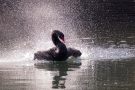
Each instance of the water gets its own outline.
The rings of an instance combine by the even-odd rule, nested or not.
[[[2,63],[0,67],[0,72],[1,84],[0,88],[3,90],[16,90],[20,89],[31,90],[31,89],[35,90],[40,89],[40,90],[49,89],[49,90],[54,89],[59,89],[74,90],[76,89],[81,90],[109,90],[107,89],[114,90],[112,89],[119,90],[129,90],[134,89],[134,83],[135,85],[134,78],[134,70],[135,66],[134,59],[126,59],[121,61],[117,60],[113,61],[109,60],[102,61],[90,60],[83,60],[81,63],[83,64],[75,64],[71,63],[69,64],[66,62],[48,63],[50,62],[38,63],[28,62],[8,63]]]
[[[131,90],[135,88],[134,72],[135,66],[135,61],[134,63],[135,56],[134,52],[135,54],[134,46],[132,45],[125,45],[125,47],[123,47],[123,42],[126,43],[124,42],[126,41],[119,41],[122,42],[122,43],[117,46],[113,45],[111,40],[110,40],[106,42],[111,42],[111,44],[105,43],[103,44],[107,44],[106,47],[99,46],[94,44],[94,38],[93,40],[92,38],[93,42],[88,42],[92,39],[88,38],[83,38],[79,40],[84,43],[82,44],[84,45],[78,45],[78,47],[82,52],[83,53],[81,57],[77,59],[73,58],[68,59],[67,61],[61,62],[38,61],[32,61],[33,56],[32,52],[23,51],[14,52],[18,54],[19,54],[19,52],[22,54],[22,52],[26,52],[28,53],[23,53],[23,56],[19,55],[15,55],[19,57],[11,57],[11,61],[8,57],[8,59],[1,60],[0,67],[0,85],[1,83],[0,89],[3,90],[22,90],[20,89],[27,90],[44,90],[49,89],[47,90],[55,89],[76,90],[127,90]],[[70,40],[69,44],[73,41],[71,40]],[[86,45],[86,47],[82,46]]]
[[[111,8],[107,8],[103,0],[98,1],[92,0],[69,0],[65,1],[61,0],[56,0],[52,1],[48,0],[1,0],[0,3],[0,42],[0,90],[50,90],[54,89],[77,90],[133,90],[135,87],[135,82],[134,78],[135,74],[134,70],[135,68],[135,47],[134,18],[131,13],[128,13],[129,8],[124,12],[125,8],[120,7],[118,2],[116,6],[121,10],[122,14],[110,12]],[[62,62],[37,61],[33,61],[33,53],[39,50],[46,50],[54,46],[51,41],[51,32],[55,29],[61,30],[65,35],[65,42],[68,47],[73,47],[80,50],[82,53],[82,57],[75,59],[76,58],[71,58],[66,61]],[[111,2],[106,4],[115,7],[115,3]],[[116,11],[120,12],[119,9],[115,8]],[[132,9],[133,4],[125,6],[131,6]],[[134,12],[134,9],[129,11]]]

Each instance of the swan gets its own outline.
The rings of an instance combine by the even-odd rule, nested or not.
[[[35,59],[39,60],[43,60],[58,61],[65,61],[68,57],[73,56],[73,57],[77,57],[81,56],[82,53],[78,50],[74,48],[67,48],[65,44],[64,43],[64,35],[61,31],[57,30],[54,30],[52,33],[51,38],[52,36],[52,40],[53,44],[57,47],[50,48],[49,50],[45,51],[38,51],[35,53],[34,54],[34,60],[37,60]]]

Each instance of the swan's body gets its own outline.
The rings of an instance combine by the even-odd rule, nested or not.
[[[81,52],[78,50],[71,48],[67,48],[66,45],[61,41],[64,41],[64,34],[61,32],[57,30],[54,30],[52,33],[52,40],[53,42],[56,47],[50,49],[46,51],[39,51],[34,54],[34,61],[36,59],[41,60],[45,59],[46,60],[58,61],[62,61],[66,60],[69,56],[73,56],[76,57],[81,56]]]

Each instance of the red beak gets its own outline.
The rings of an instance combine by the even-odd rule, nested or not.
[[[64,37],[61,38],[63,42],[65,41]]]

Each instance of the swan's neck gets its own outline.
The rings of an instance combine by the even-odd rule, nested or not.
[[[56,46],[60,43],[62,43],[59,39],[56,33],[53,33],[52,36],[52,40],[55,46]]]
[[[64,43],[60,43],[56,46],[58,49],[58,53],[67,53],[67,49],[65,44]]]
[[[67,49],[65,44],[59,40],[58,35],[55,33],[53,33],[52,36],[52,40],[54,44],[58,49],[59,54],[60,53],[67,52]]]

